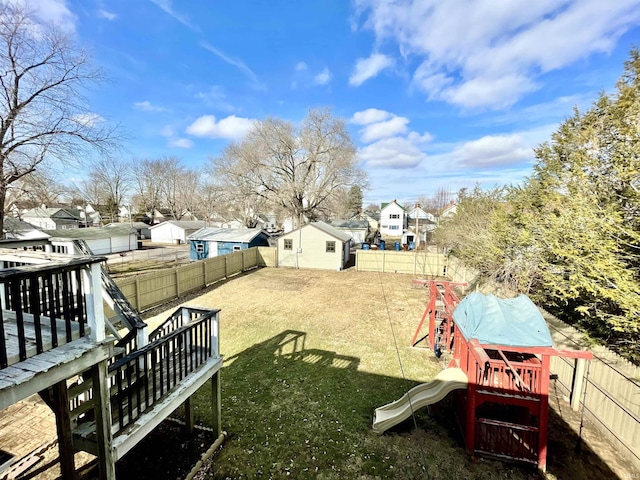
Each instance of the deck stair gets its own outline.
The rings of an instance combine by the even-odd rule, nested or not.
[[[189,307],[181,307],[162,324],[150,334],[148,344],[112,360],[108,370],[108,381],[111,411],[111,428],[115,460],[119,459],[206,382],[222,367],[222,360],[218,348],[218,311]],[[96,422],[93,417],[92,378],[79,378],[69,390],[74,447],[94,454],[98,453]]]

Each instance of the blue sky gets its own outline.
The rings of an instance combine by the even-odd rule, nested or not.
[[[310,107],[329,106],[345,120],[358,150],[359,165],[368,173],[371,189],[365,193],[365,204],[387,201],[412,202],[441,188],[454,192],[479,182],[483,187],[516,183],[531,173],[534,147],[549,138],[560,122],[572,113],[573,106],[587,109],[601,91],[612,92],[631,47],[640,44],[640,0],[535,0],[413,0],[271,0],[267,1],[125,0],[27,0],[45,20],[56,22],[90,51],[109,79],[90,94],[95,113],[121,126],[128,134],[122,155],[132,159],[179,156],[187,167],[199,168],[231,142],[242,137],[254,120],[274,116],[298,123]]]

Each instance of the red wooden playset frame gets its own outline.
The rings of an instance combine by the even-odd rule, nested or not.
[[[452,355],[447,368],[456,367],[462,369],[468,377],[467,390],[453,392],[456,416],[464,438],[465,448],[469,454],[488,456],[533,464],[543,471],[546,470],[548,424],[548,400],[550,377],[550,359],[552,355],[574,358],[591,359],[593,354],[587,351],[559,350],[548,346],[526,347],[481,343],[475,338],[467,338],[454,322],[453,313],[460,301],[452,288],[463,284],[437,280],[419,280],[413,282],[429,288],[429,301],[411,343],[412,347],[428,337],[429,346],[438,356],[445,351]],[[429,319],[429,333],[421,337],[421,330],[427,318]]]

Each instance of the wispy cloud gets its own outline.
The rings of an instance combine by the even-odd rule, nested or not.
[[[257,76],[242,60],[231,57],[227,55],[223,52],[206,42],[201,42],[201,46],[215,55],[230,65],[234,66],[250,80],[254,89],[259,90],[266,90],[266,86],[261,82]]]
[[[45,24],[51,24],[55,25],[66,32],[75,32],[75,28],[77,21],[77,17],[70,10],[64,0],[40,0],[35,2],[26,0],[17,0],[9,3],[15,3],[25,7],[28,11],[32,11],[40,23]]]
[[[103,9],[99,9],[97,13],[98,13],[98,17],[108,19],[106,20],[112,21],[114,20],[119,16],[116,14]]]
[[[353,72],[349,79],[349,84],[352,86],[359,86],[369,79],[378,75],[381,71],[394,65],[394,59],[386,55],[378,53],[373,53],[370,57],[358,59]]]
[[[183,138],[175,138],[169,140],[168,145],[170,147],[174,147],[178,148],[189,149],[193,147],[194,143],[194,142],[189,139]]]
[[[306,63],[302,61],[301,61],[297,63],[295,67],[295,71],[303,71],[307,70],[308,67]]]
[[[139,110],[153,112],[159,112],[166,111],[167,109],[163,107],[155,105],[148,101],[144,101],[140,102],[134,102],[134,108],[138,109]]]
[[[314,83],[317,85],[325,85],[329,83],[331,79],[331,74],[328,68],[326,66],[321,72],[314,76]]]
[[[412,87],[424,92],[429,99],[440,100],[465,108],[480,109],[499,109],[511,106],[544,85],[544,74],[565,68],[595,53],[610,53],[621,36],[640,23],[640,2],[636,0],[605,2],[598,0],[548,0],[529,3],[525,9],[522,2],[504,2],[493,0],[477,0],[465,3],[465,11],[461,14],[459,2],[444,2],[440,0],[423,0],[419,2],[396,2],[372,0],[356,0],[358,13],[364,17],[363,27],[374,31],[376,45],[395,43],[412,71]],[[372,64],[359,63],[350,83],[357,85],[377,72]]]
[[[189,18],[185,15],[175,11],[173,7],[173,3],[172,0],[149,0],[161,9],[166,13],[185,26],[192,30],[200,32],[200,28],[196,25],[191,22]]]

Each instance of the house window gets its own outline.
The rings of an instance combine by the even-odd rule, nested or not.
[[[204,253],[204,245],[202,244],[196,244],[196,252],[199,253]]]
[[[292,250],[292,239],[284,239],[284,250]]]
[[[399,230],[399,226],[397,225],[390,225],[389,228],[391,230]]]
[[[234,245],[233,247],[233,251],[239,251],[241,250],[241,246],[237,245]]]
[[[398,214],[390,214],[389,217],[391,219],[399,219],[400,217],[400,215]]]
[[[335,251],[335,241],[327,241],[326,244],[326,252],[329,253],[334,253]]]

